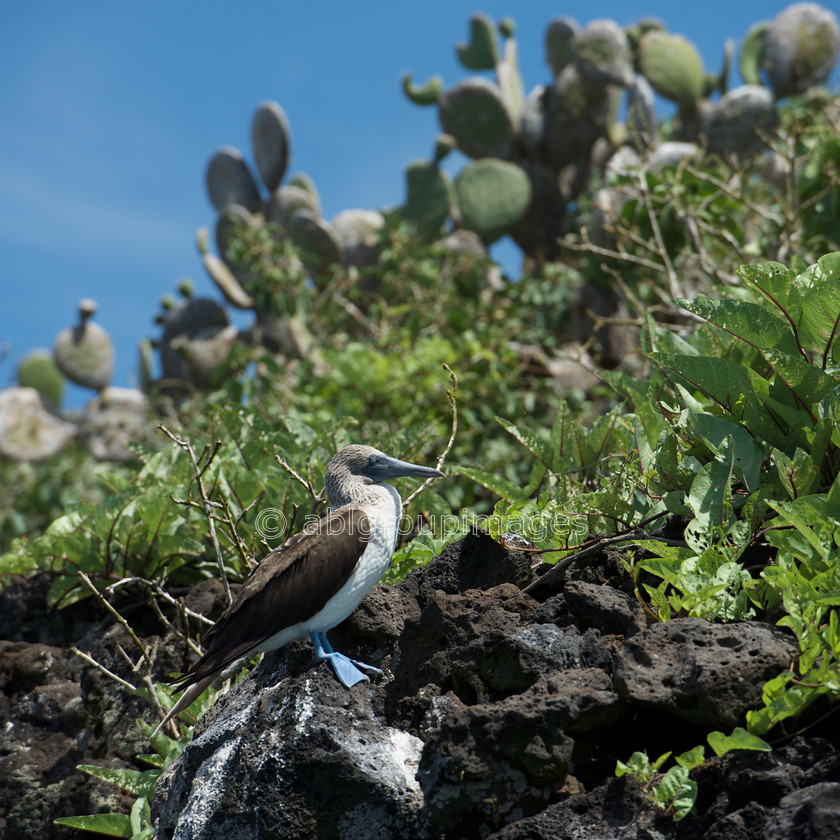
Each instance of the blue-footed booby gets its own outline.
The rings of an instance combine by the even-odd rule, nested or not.
[[[325,488],[331,511],[267,555],[253,572],[206,637],[207,651],[175,684],[187,688],[152,735],[197,698],[217,676],[238,660],[256,653],[277,650],[292,641],[310,635],[317,660],[329,660],[339,680],[348,687],[368,678],[360,669],[382,672],[332,650],[325,633],[348,617],[388,569],[396,545],[402,504],[399,494],[386,480],[407,476],[426,478],[444,476],[441,471],[393,458],[372,447],[363,445],[349,445],[340,450],[328,463],[325,473]]]

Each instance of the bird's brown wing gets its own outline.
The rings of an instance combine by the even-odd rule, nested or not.
[[[326,515],[319,522],[294,536],[264,558],[206,637],[210,648],[179,682],[183,686],[196,683],[211,675],[215,676],[238,659],[259,646],[281,630],[312,617],[337,593],[350,577],[370,538],[370,523],[361,506],[348,505]]]

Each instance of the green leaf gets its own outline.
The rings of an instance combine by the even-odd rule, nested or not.
[[[730,736],[718,731],[713,731],[707,735],[707,741],[718,757],[722,756],[732,750],[738,749],[770,752],[773,748],[762,739],[741,727],[736,727]]]
[[[448,475],[461,475],[474,481],[506,499],[512,501],[524,498],[523,489],[502,477],[482,469],[466,465],[454,465],[450,464],[447,468]]]
[[[117,814],[98,814],[83,816],[64,817],[53,820],[55,824],[115,837],[132,838],[133,834],[130,817],[125,815]]]
[[[664,776],[654,792],[655,802],[663,809],[672,808],[674,812],[673,818],[675,822],[680,821],[690,812],[697,798],[697,784],[689,779],[689,772],[685,767],[677,766],[670,769]]]
[[[494,420],[539,460],[551,470],[553,467],[553,462],[552,453],[550,445],[541,440],[531,433],[520,430],[515,424],[497,415]]]
[[[727,438],[732,438],[734,457],[734,466],[749,491],[753,492],[758,489],[762,469],[765,460],[764,453],[753,437],[739,424],[728,418],[721,417],[704,412],[690,412],[686,424],[689,430],[704,440],[714,454],[718,455]]]
[[[654,352],[650,357],[663,368],[672,371],[716,403],[733,417],[735,421],[743,424],[756,437],[765,439],[781,448],[785,445],[786,435],[771,419],[763,402],[769,393],[768,383],[752,371],[732,360],[712,357],[675,356]]]
[[[694,480],[686,500],[694,512],[694,528],[706,534],[713,528],[725,528],[731,520],[731,511],[723,503],[731,497],[731,484],[734,467],[734,442],[730,436],[721,446],[719,455],[699,471]]]
[[[745,301],[725,300],[715,300],[704,298],[694,300],[676,299],[675,302],[728,332],[753,347],[761,351],[772,348],[793,355],[798,353],[798,346],[789,323],[782,318],[774,315],[758,304]]]
[[[693,769],[702,765],[705,761],[705,749],[703,745],[698,745],[692,749],[683,753],[675,758],[677,764],[689,770]]]
[[[838,378],[826,373],[814,365],[809,363],[799,355],[789,354],[777,349],[771,349],[764,352],[765,357],[782,383],[794,394],[792,399],[789,395],[787,399],[810,410],[815,410],[818,403],[830,394],[838,385]],[[776,396],[780,399],[786,398],[779,392]]]
[[[773,449],[773,460],[776,466],[780,480],[791,499],[810,494],[818,488],[820,480],[820,471],[808,453],[797,447],[793,458],[788,457],[785,453],[777,449]]]
[[[772,304],[776,306],[791,324],[796,324],[799,319],[801,290],[801,284],[796,283],[797,277],[796,272],[784,265],[777,262],[768,261],[761,263],[741,266],[738,270],[738,275],[757,288]]]
[[[150,769],[142,771],[128,769],[116,769],[92,765],[83,765],[77,765],[77,769],[103,781],[113,784],[131,793],[150,800],[154,798],[157,780],[160,775],[160,769]]]
[[[151,830],[154,834],[154,828],[151,823],[151,815],[149,802],[144,796],[137,799],[132,807],[130,815],[131,826],[134,833],[133,840],[138,840]]]
[[[809,286],[802,298],[802,308],[800,320],[800,326],[806,330],[810,341],[806,348],[815,351],[822,358],[828,358],[837,339],[840,328],[840,273],[840,252],[823,256],[815,266],[811,266],[803,275]]]

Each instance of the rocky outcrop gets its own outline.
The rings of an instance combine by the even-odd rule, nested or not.
[[[382,668],[385,677],[344,690],[327,665],[315,663],[307,641],[266,656],[255,671],[229,691],[198,723],[191,744],[161,778],[152,812],[159,840],[214,838],[392,838],[448,840],[550,838],[835,838],[840,801],[840,754],[830,718],[768,753],[736,752],[709,761],[691,773],[701,791],[695,809],[679,824],[659,812],[634,780],[614,777],[615,763],[639,749],[653,756],[702,744],[709,729],[743,723],[744,711],[759,704],[762,681],[786,667],[795,649],[788,635],[761,621],[721,626],[691,618],[647,626],[618,553],[608,551],[558,573],[547,573],[527,551],[508,550],[476,530],[400,585],[375,587],[351,618],[330,633],[334,647]],[[48,582],[0,592],[1,706],[8,723],[0,752],[0,831],[6,837],[71,837],[51,823],[58,816],[128,808],[131,800],[73,770],[79,762],[128,766],[136,753],[147,751],[131,719],[149,710],[63,648],[70,640],[127,679],[132,677],[116,646],[132,650],[120,627],[93,617],[87,604],[34,621]],[[218,612],[218,586],[210,581],[188,596],[191,607],[211,615]],[[184,668],[182,649],[158,644],[161,673]],[[131,622],[150,639],[156,631],[152,617],[135,611]]]

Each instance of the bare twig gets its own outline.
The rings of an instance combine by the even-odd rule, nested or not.
[[[670,293],[674,297],[680,297],[680,289],[677,277],[667,251],[658,221],[653,208],[646,180],[647,170],[643,166],[638,173],[638,188],[644,202],[658,250],[666,271]]]
[[[145,646],[125,619],[110,603],[95,586],[87,575],[83,572],[79,571],[79,576],[94,595],[122,626],[141,651],[143,656],[147,662],[148,670],[151,671],[153,664],[150,656]]]
[[[667,511],[650,517],[641,522],[631,531],[609,537],[599,537],[591,544],[565,557],[557,563],[543,575],[524,588],[524,592],[529,594],[547,583],[554,583],[560,578],[567,567],[578,560],[584,559],[598,552],[606,546],[618,543],[651,538],[643,533],[641,529],[648,524],[667,515]],[[551,549],[546,549],[543,553],[551,553]]]
[[[210,533],[217,559],[220,575],[225,591],[227,603],[231,604],[232,598],[229,582],[224,567],[221,549],[216,531],[214,519],[211,513],[211,506],[215,506],[215,503],[211,503],[203,483],[203,474],[209,466],[219,449],[221,442],[217,441],[213,449],[208,454],[206,449],[206,461],[203,468],[199,464],[194,449],[188,440],[177,438],[164,424],[159,424],[158,428],[165,434],[178,446],[189,454],[194,470],[196,482],[202,502],[203,510],[208,521]]]
[[[314,499],[318,499],[319,495],[309,481],[301,476],[286,460],[278,455],[275,455],[275,459],[281,467],[311,495]]]
[[[444,362],[442,367],[447,370],[453,383],[453,387],[447,393],[452,415],[451,430],[450,436],[447,444],[440,456],[437,458],[436,469],[441,469],[453,445],[457,431],[458,426],[457,403],[457,393],[458,381],[457,376],[451,368]],[[437,478],[429,478],[420,485],[403,503],[403,508],[407,508],[411,501],[415,498]]]
[[[108,677],[132,691],[135,691],[135,686],[125,680],[102,665],[86,653],[80,650],[72,644],[69,649],[75,654],[104,674]]]

